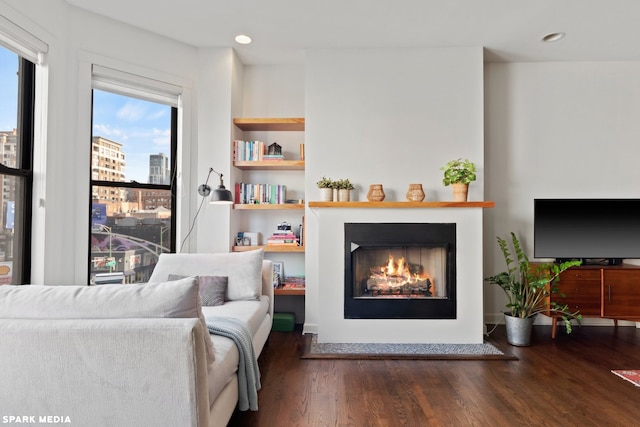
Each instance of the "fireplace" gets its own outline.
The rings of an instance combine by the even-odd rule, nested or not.
[[[450,223],[345,223],[345,252],[344,319],[456,319],[456,224]]]

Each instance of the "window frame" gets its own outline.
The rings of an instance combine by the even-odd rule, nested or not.
[[[171,171],[169,184],[162,184],[140,183],[136,181],[122,182],[93,179],[92,167],[93,163],[93,150],[89,149],[89,188],[87,218],[91,217],[93,186],[115,188],[122,188],[144,190],[158,190],[169,191],[171,199],[170,242],[169,253],[175,253],[177,246],[176,242],[178,218],[177,194],[178,182],[178,150],[179,120],[180,92],[176,86],[152,80],[152,86],[144,84],[145,78],[93,64],[91,95],[91,123],[93,128],[93,93],[96,89],[125,96],[149,101],[170,106],[171,112],[170,160],[169,165]],[[92,260],[91,243],[92,223],[88,220],[87,261],[87,277],[89,284],[92,272],[90,267]],[[92,141],[94,129],[90,133],[90,140]]]
[[[33,208],[32,204],[33,194],[33,163],[35,120],[36,64],[16,52],[19,60],[18,75],[18,94],[17,117],[18,141],[15,143],[20,145],[20,155],[15,168],[10,167],[0,163],[0,174],[24,179],[24,185],[22,189],[23,209],[22,215],[15,216],[16,223],[22,223],[19,227],[21,236],[20,254],[22,262],[18,265],[12,260],[12,284],[25,284],[31,281],[31,253]]]

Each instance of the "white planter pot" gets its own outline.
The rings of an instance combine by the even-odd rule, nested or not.
[[[329,188],[320,188],[320,201],[333,201],[333,189]]]
[[[338,192],[338,201],[342,202],[349,201],[350,201],[350,194],[351,190],[343,189],[339,189]]]

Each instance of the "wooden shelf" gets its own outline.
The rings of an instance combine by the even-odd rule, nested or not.
[[[233,166],[242,170],[305,170],[305,160],[268,160],[266,161],[234,161]]]
[[[268,252],[291,253],[305,253],[305,246],[274,245],[261,245],[259,246],[233,246],[232,249],[233,252],[245,252],[259,249],[263,249],[264,252]]]
[[[311,201],[307,204],[311,208],[493,208],[496,203],[492,201],[464,202],[455,202],[451,201],[431,202],[385,201],[379,202],[360,201],[346,202],[328,202]]]
[[[233,122],[236,127],[243,131],[305,131],[305,118],[234,118]],[[305,171],[305,160],[263,160],[261,161],[234,161],[232,165],[239,170],[248,171],[248,175],[254,176],[253,171],[261,171],[276,172],[274,176],[283,176],[282,172],[278,175],[277,171]],[[304,211],[305,203],[288,203],[284,204],[234,204],[232,209],[248,211]],[[281,245],[261,245],[259,246],[232,246],[232,252],[243,252],[261,249],[266,253],[287,253],[304,254],[305,246]],[[274,295],[287,296],[305,295],[305,288],[274,288]],[[301,177],[304,183],[304,172]],[[286,215],[293,215],[296,213],[290,213]],[[294,257],[298,259],[298,255]]]
[[[234,204],[232,208],[239,210],[301,210],[305,207],[304,203],[278,204],[268,204]]]
[[[305,289],[303,288],[285,288],[287,289],[279,288],[274,288],[274,295],[300,295],[304,296],[305,294]]]
[[[305,118],[234,118],[233,123],[239,128],[244,131],[305,131]]]

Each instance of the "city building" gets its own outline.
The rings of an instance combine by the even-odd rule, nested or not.
[[[100,136],[94,136],[92,139],[92,179],[95,180],[121,182],[125,182],[125,165],[126,167],[125,155],[122,151],[122,144],[105,138]],[[93,186],[93,191],[92,198],[95,203],[104,203],[111,207],[108,211],[121,211],[122,203],[127,201],[127,191],[123,188],[103,187]]]
[[[169,158],[163,153],[149,155],[149,184],[158,184],[167,185],[170,183],[170,179]]]

